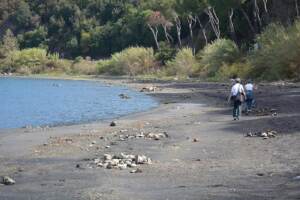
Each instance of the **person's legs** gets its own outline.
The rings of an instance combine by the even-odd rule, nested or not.
[[[239,115],[240,117],[241,113],[242,108],[241,110],[242,105],[241,102],[237,101],[237,109],[236,114],[237,112],[236,117],[239,121]]]
[[[233,118],[236,120],[238,118],[239,114],[239,107],[240,105],[238,101],[234,101],[233,112]]]
[[[253,99],[247,99],[247,109],[248,113],[250,110],[251,112],[252,106]]]

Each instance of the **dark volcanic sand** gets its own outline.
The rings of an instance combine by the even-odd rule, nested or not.
[[[258,108],[267,108],[277,109],[278,117],[249,115],[242,117],[240,121],[233,121],[231,115],[231,109],[226,103],[226,98],[229,88],[226,84],[200,83],[156,83],[162,90],[149,94],[156,98],[162,103],[159,108],[143,113],[136,114],[118,119],[116,127],[109,127],[110,121],[76,126],[49,128],[45,130],[37,129],[26,129],[10,130],[0,134],[0,175],[8,175],[15,179],[17,183],[12,186],[0,186],[0,199],[2,200],[79,199],[123,200],[134,199],[148,200],[157,199],[181,200],[218,199],[222,200],[231,199],[300,199],[300,180],[292,179],[300,174],[300,87],[294,84],[285,86],[267,85],[259,85],[259,89],[256,94]],[[89,168],[90,159],[101,156],[105,153],[121,153],[144,154],[152,158],[154,164],[141,166],[142,173],[136,174],[129,174],[130,169],[122,170],[109,170],[101,168],[93,169]],[[119,141],[120,130],[126,130],[130,133],[137,132],[167,132],[169,136],[158,141],[146,139],[133,139],[126,141]],[[264,131],[268,129],[279,131],[278,137],[265,140],[259,137],[244,137],[248,131]],[[138,89],[151,84],[117,80],[112,83],[121,83]],[[90,147],[93,140],[97,143]],[[106,139],[99,139],[102,135]],[[199,142],[192,142],[196,138]],[[110,144],[110,148],[104,147]],[[79,164],[80,168],[75,167]]]

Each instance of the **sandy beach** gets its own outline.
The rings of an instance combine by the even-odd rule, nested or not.
[[[256,93],[257,107],[252,114],[242,116],[240,121],[232,121],[231,108],[226,101],[230,85],[218,83],[168,82],[145,82],[122,79],[101,79],[100,81],[109,84],[122,84],[139,91],[143,88],[154,87],[154,91],[145,93],[160,102],[159,107],[146,112],[133,114],[115,119],[87,124],[46,128],[28,128],[0,131],[0,176],[9,176],[15,180],[16,184],[10,186],[0,185],[0,200],[66,200],[71,199],[86,200],[163,200],[244,199],[300,199],[300,85],[292,83],[259,84]],[[131,169],[105,169],[94,164],[95,158],[102,158],[104,154],[119,154],[122,152],[127,154],[144,155],[152,159],[152,163],[138,166],[142,173],[130,173]],[[137,135],[142,133],[147,134],[151,133],[158,134],[163,133],[167,136],[156,140],[150,138],[138,137],[122,139],[123,135]],[[275,131],[277,137],[245,137],[250,133],[264,132]],[[116,121],[116,126],[110,126],[111,121]]]

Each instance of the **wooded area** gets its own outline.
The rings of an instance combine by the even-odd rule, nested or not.
[[[4,44],[5,35],[15,37],[19,49],[33,48],[43,48],[49,53],[57,53],[60,58],[74,59],[79,56],[84,57],[89,57],[93,59],[106,58],[129,47],[154,47],[156,61],[165,66],[173,60],[179,50],[188,47],[196,57],[197,63],[201,63],[205,49],[209,53],[208,47],[215,43],[231,46],[239,54],[244,54],[228,59],[231,61],[219,62],[231,65],[236,62],[240,65],[249,65],[253,66],[253,62],[246,64],[251,59],[248,55],[250,51],[260,49],[264,44],[257,43],[261,33],[263,38],[272,40],[273,34],[269,38],[264,34],[266,27],[275,26],[275,32],[292,27],[299,16],[299,9],[298,0],[171,0],[46,0],[1,0],[0,5],[0,36],[2,40],[2,52],[8,52]],[[288,71],[287,78],[294,78],[298,76],[298,62],[294,61],[291,67],[297,71],[292,75]],[[209,65],[205,64],[193,71],[192,75],[197,76],[202,74]],[[215,76],[219,69],[210,69],[208,74]],[[6,56],[2,53],[1,57]],[[218,64],[217,68],[222,67]]]

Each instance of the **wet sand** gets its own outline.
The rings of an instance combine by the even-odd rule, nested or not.
[[[209,83],[139,82],[128,80],[101,80],[109,84],[123,84],[138,90],[144,87],[157,86],[158,90],[148,93],[161,103],[159,107],[146,112],[134,114],[116,119],[116,126],[111,128],[109,120],[88,124],[40,129],[23,129],[0,131],[0,176],[8,175],[16,181],[16,185],[8,186],[0,185],[0,200],[39,199],[92,199],[115,200],[139,199],[144,200],[157,199],[194,200],[202,199],[300,199],[300,180],[293,179],[300,175],[300,88],[298,84],[260,84],[256,93],[257,101],[257,111],[266,110],[262,112],[255,112],[247,116],[242,116],[241,121],[233,121],[231,115],[231,109],[225,101],[230,85]],[[129,169],[123,170],[96,168],[91,164],[94,158],[101,158],[105,153],[116,154],[121,152],[146,155],[154,161],[151,165],[140,165],[142,173],[132,174]],[[119,135],[141,133],[159,133],[166,132],[169,137],[158,140],[139,138],[121,141]],[[278,131],[277,137],[266,139],[259,137],[244,137],[249,132],[267,131],[268,129]],[[272,116],[275,111],[277,115]]]

